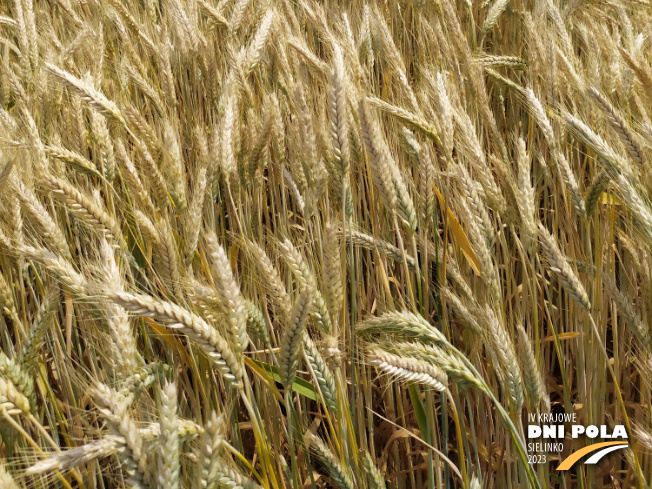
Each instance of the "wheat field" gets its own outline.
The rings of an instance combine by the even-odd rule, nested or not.
[[[652,256],[652,8],[648,0],[322,0],[5,0],[0,2],[0,482],[2,488],[310,489],[648,488],[652,480]],[[532,459],[527,431],[530,416],[542,413],[572,413],[582,425],[625,426],[629,445],[599,462],[557,471],[561,459],[595,441],[565,435],[563,452]]]

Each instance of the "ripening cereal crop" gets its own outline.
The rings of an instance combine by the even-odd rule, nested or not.
[[[0,488],[25,489],[311,489],[648,488],[652,480],[652,7],[648,0],[485,0],[0,0]]]

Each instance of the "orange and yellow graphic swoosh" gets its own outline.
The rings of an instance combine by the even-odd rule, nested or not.
[[[605,451],[601,454],[596,453],[587,463],[595,463],[608,453],[617,449],[624,448],[629,445],[621,441],[615,441],[613,442],[605,442],[592,445],[583,448],[572,454],[568,457],[558,466],[556,470],[568,470],[581,458],[590,453],[598,451]]]

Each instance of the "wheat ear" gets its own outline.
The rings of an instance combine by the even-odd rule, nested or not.
[[[350,477],[345,468],[333,453],[319,437],[309,432],[304,435],[304,441],[308,447],[315,455],[328,471],[330,477],[337,485],[341,489],[352,489],[355,487]]]
[[[76,295],[82,297],[87,293],[88,285],[86,278],[81,274],[75,270],[74,266],[67,260],[43,248],[38,248],[30,246],[24,246],[21,250],[26,256],[42,265],[59,280],[59,282]]]
[[[384,477],[369,453],[365,451],[362,459],[362,463],[363,469],[367,475],[368,480],[370,489],[386,489],[386,481]]]
[[[291,308],[291,304],[290,297],[287,291],[284,283],[277,269],[272,262],[267,254],[262,247],[252,241],[247,241],[247,248],[253,257],[260,271],[260,275],[264,278],[268,285],[268,293],[272,299],[276,307],[280,309],[280,313],[284,315],[288,314]]]
[[[363,137],[369,156],[374,182],[377,186],[383,202],[386,208],[391,212],[396,209],[397,199],[396,191],[392,178],[391,154],[381,134],[376,121],[364,101],[360,101],[359,106],[359,114]]]
[[[125,309],[141,316],[151,317],[159,321],[169,328],[179,330],[194,340],[215,365],[226,381],[234,387],[240,387],[244,373],[241,361],[228,343],[217,331],[198,316],[173,303],[162,301],[146,295],[112,291],[107,293],[107,298]]]
[[[561,252],[556,240],[540,222],[539,225],[539,239],[542,250],[549,265],[550,270],[555,273],[561,284],[577,304],[590,311],[591,307],[587,294],[583,286]]]
[[[162,386],[161,393],[159,450],[159,461],[158,480],[160,489],[180,489],[180,469],[179,422],[177,412],[177,391],[175,383],[171,382]]]
[[[345,181],[349,178],[350,155],[349,132],[350,115],[348,101],[348,93],[350,89],[348,83],[348,78],[341,50],[339,46],[335,45],[334,50],[329,107],[330,111],[331,127],[331,132],[335,159],[335,163],[338,168],[339,173]]]
[[[380,316],[369,318],[361,322],[356,325],[356,333],[363,336],[374,336],[392,334],[400,337],[415,338],[427,340],[431,341],[437,344],[448,343],[446,337],[437,329],[431,325],[421,316],[410,312],[402,311],[396,311],[392,312],[388,312]]]
[[[324,232],[324,244],[325,250],[323,260],[323,271],[327,302],[329,311],[332,318],[339,318],[344,298],[344,291],[341,265],[340,242],[338,238],[338,230],[332,223],[328,223],[325,227]]]
[[[102,438],[78,447],[63,451],[54,453],[46,459],[37,462],[28,468],[25,472],[26,475],[34,475],[55,470],[62,471],[69,470],[92,461],[111,456],[126,448],[126,441],[123,436],[107,435]]]
[[[215,486],[219,488],[240,489],[263,489],[259,485],[252,480],[246,477],[234,469],[228,466],[226,461],[220,458],[217,463],[216,472],[216,478],[217,485]]]
[[[279,363],[281,380],[285,388],[289,388],[294,380],[299,363],[302,342],[307,320],[313,301],[313,290],[309,288],[305,288],[299,295],[295,303],[287,323],[281,342],[281,346],[278,359]]]
[[[54,196],[68,206],[75,215],[93,227],[101,231],[107,231],[121,243],[124,241],[121,228],[112,216],[111,216],[94,201],[94,199],[84,194],[71,184],[64,180],[51,175],[43,175],[42,181],[45,186],[52,191]]]
[[[6,470],[6,466],[4,464],[0,464],[0,486],[5,489],[19,489],[19,487],[15,481],[12,475]]]
[[[331,333],[332,329],[332,324],[326,303],[321,293],[318,289],[316,279],[314,275],[306,263],[302,255],[290,241],[287,239],[279,245],[282,252],[293,274],[302,287],[311,289],[313,292],[313,308],[312,313],[318,325],[323,332],[327,334]]]
[[[531,406],[536,407],[539,403],[543,403],[546,409],[550,410],[550,399],[548,395],[543,377],[540,372],[531,342],[522,324],[518,324],[517,327],[519,335],[519,342],[520,348],[523,353],[520,357],[524,380],[525,389],[531,402]]]
[[[303,332],[303,343],[305,359],[310,366],[313,375],[319,386],[325,405],[334,412],[337,408],[337,391],[333,374],[316,346],[306,331]]]
[[[630,155],[639,165],[643,164],[643,154],[639,143],[636,137],[632,131],[629,125],[623,118],[615,107],[610,103],[608,99],[601,94],[599,90],[591,86],[588,90],[589,95],[595,100],[608,117],[618,136],[621,140]]]
[[[12,175],[11,182],[15,189],[19,199],[30,220],[36,224],[45,239],[53,244],[59,254],[66,258],[70,258],[70,251],[64,235],[45,207],[38,199],[34,193],[18,178]]]
[[[229,338],[237,352],[241,352],[245,350],[249,342],[249,340],[246,330],[246,309],[244,300],[241,295],[239,286],[235,279],[226,253],[223,247],[219,244],[215,235],[211,233],[206,236],[207,253],[210,258],[212,267],[212,273],[215,280],[215,286],[218,293],[223,302],[225,310],[227,314]]]
[[[201,436],[200,453],[199,451],[198,462],[199,467],[198,474],[198,484],[201,489],[206,489],[213,486],[217,481],[217,470],[221,449],[224,442],[224,432],[223,419],[218,417],[213,411],[205,426],[204,434]]]
[[[640,315],[631,301],[618,287],[614,281],[605,274],[601,274],[605,288],[616,304],[622,314],[634,333],[648,351],[652,351],[652,345],[650,337],[650,329],[644,320],[641,319]]]
[[[376,347],[370,347],[367,354],[369,363],[384,372],[404,381],[410,382],[414,382],[428,386],[437,391],[444,391],[448,382],[445,372],[436,366],[426,362],[421,361],[417,359],[393,354]]]
[[[500,377],[503,381],[505,390],[510,397],[511,403],[515,411],[520,411],[523,404],[523,382],[513,342],[505,327],[503,321],[488,304],[485,308],[484,321],[487,338],[490,340],[488,344],[490,350],[497,362],[495,368]]]
[[[126,125],[125,121],[118,107],[101,93],[88,83],[61,69],[49,63],[46,63],[46,69],[59,81],[79,96],[96,110],[102,114],[115,120],[121,124]]]
[[[571,199],[579,215],[584,216],[586,211],[585,204],[580,192],[576,178],[567,159],[561,150],[553,131],[552,127],[542,104],[531,89],[526,89],[527,99],[530,111],[540,128],[555,160],[559,166],[563,180],[571,195]]]
[[[140,364],[140,357],[137,349],[130,322],[125,310],[121,307],[113,303],[109,303],[106,308],[107,320],[109,327],[110,333],[114,343],[116,352],[115,359],[121,373],[130,372]],[[102,271],[106,277],[105,282],[108,286],[114,290],[122,290],[121,272],[115,259],[114,251],[105,239],[104,239],[100,250],[102,259]]]
[[[521,234],[525,248],[529,250],[536,241],[537,231],[535,220],[536,209],[535,208],[535,191],[531,183],[530,162],[530,158],[526,150],[525,141],[519,137],[516,142],[516,157],[518,168],[518,172],[516,197],[523,226]]]
[[[122,437],[125,441],[125,447],[119,454],[128,477],[131,485],[138,489],[146,489],[149,485],[149,466],[148,457],[144,450],[143,441],[135,422],[129,413],[127,403],[113,390],[104,384],[96,383],[90,391],[101,409],[104,416],[109,422],[114,435]]]

